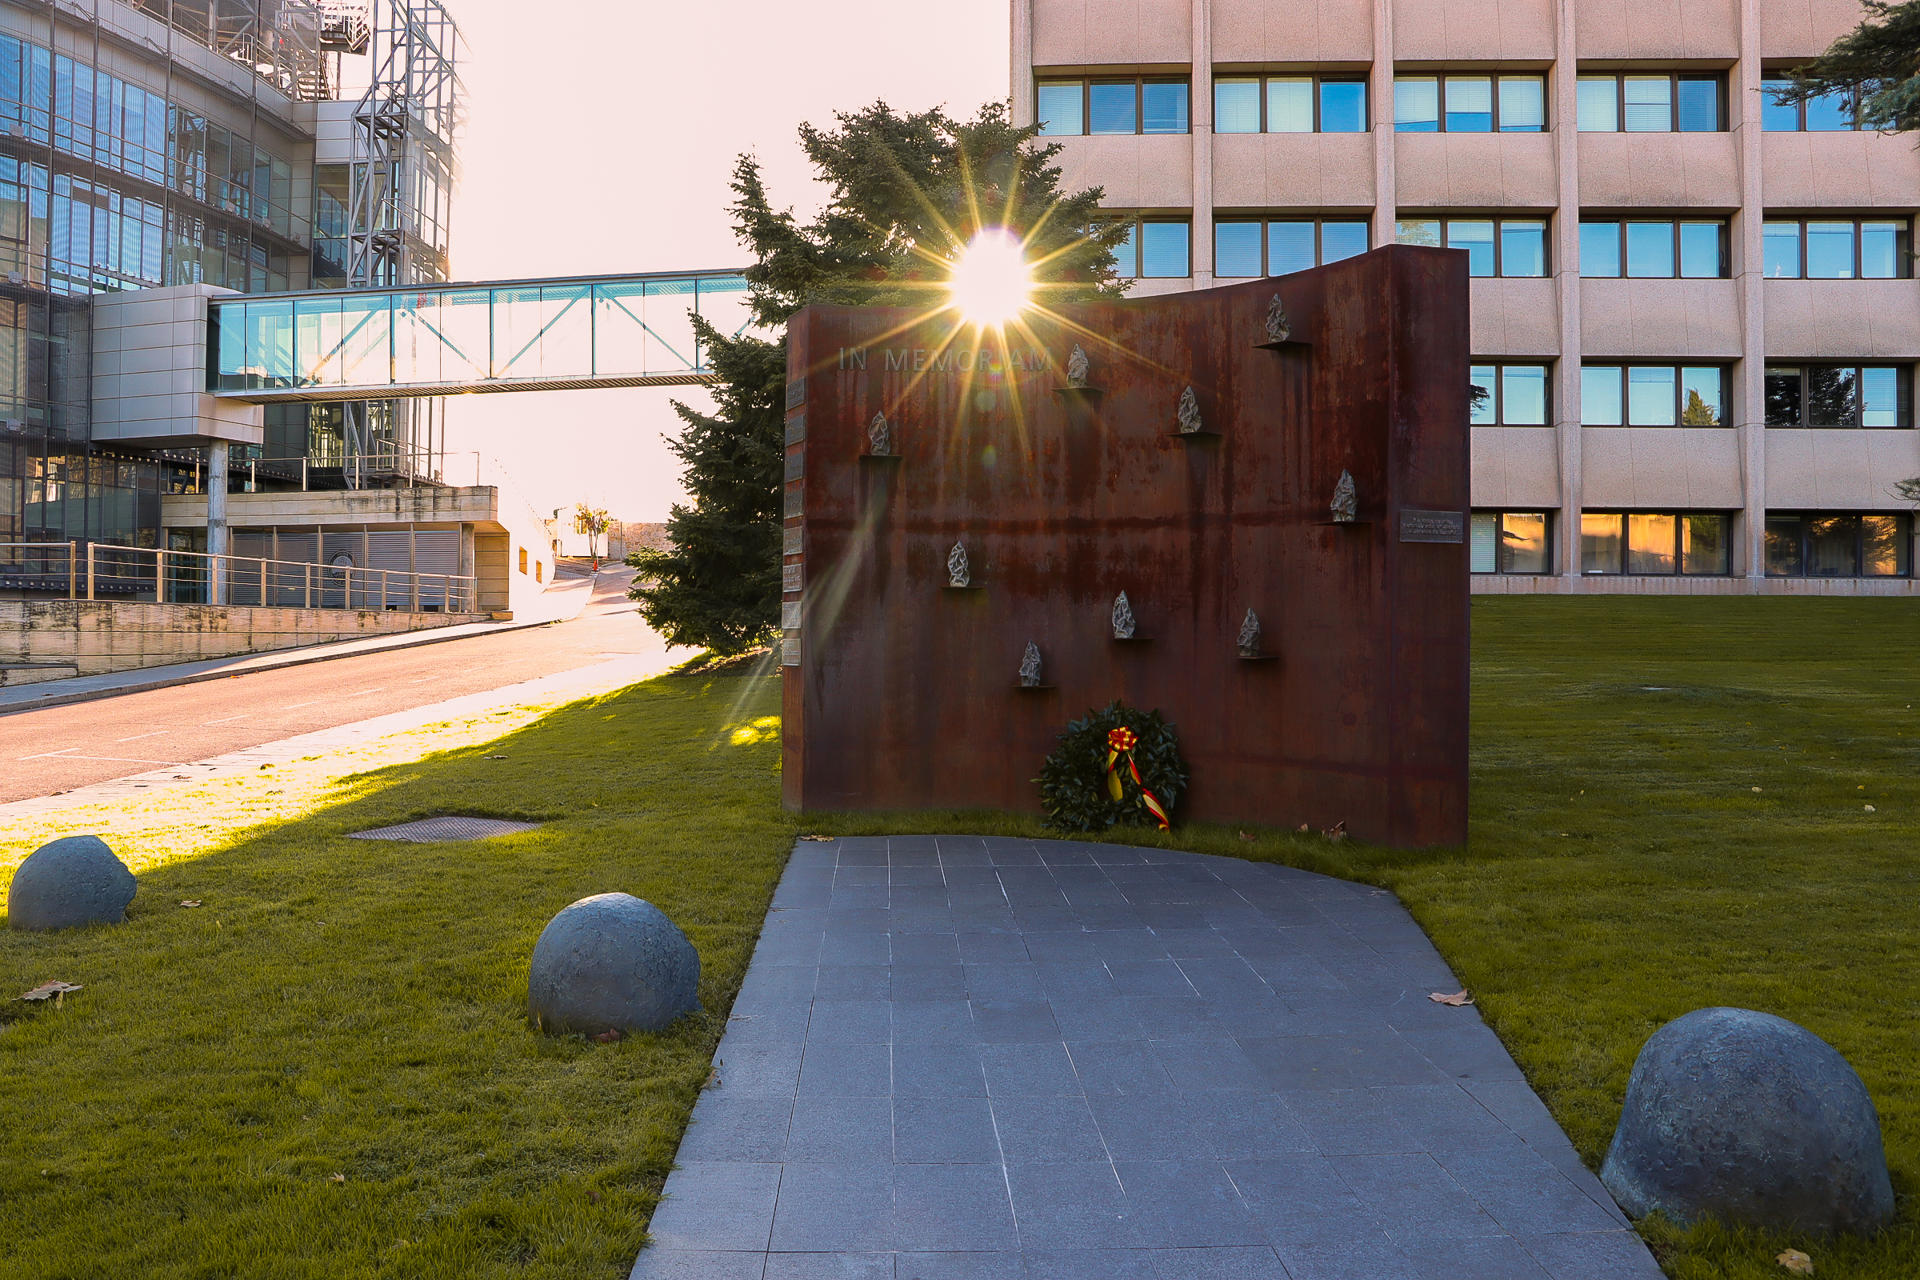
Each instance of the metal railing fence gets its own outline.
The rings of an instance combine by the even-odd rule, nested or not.
[[[129,598],[176,604],[223,604],[246,607],[289,607],[472,613],[476,603],[476,585],[473,576],[278,560],[244,556],[90,543],[80,550],[85,600]]]
[[[81,553],[78,541],[0,541],[0,588],[9,587],[43,590],[63,590],[67,599],[77,599],[84,588],[81,572]]]

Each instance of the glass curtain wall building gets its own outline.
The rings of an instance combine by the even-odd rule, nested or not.
[[[342,283],[355,240],[407,234],[398,217],[371,229],[353,223],[348,129],[363,92],[341,93],[342,68],[365,81],[371,18],[364,7],[304,0],[98,0],[87,15],[44,4],[0,0],[0,542],[76,540],[155,545],[161,494],[196,492],[207,482],[205,452],[109,446],[89,438],[89,383],[94,364],[121,356],[90,351],[89,295],[187,284],[261,293]],[[401,156],[373,157],[389,184],[407,184],[413,198],[382,206],[431,207],[430,251],[405,258],[396,282],[444,278],[457,84],[448,64],[446,130]],[[265,444],[232,449],[233,488],[273,485],[275,470],[260,459],[318,460],[340,453],[342,405],[268,407]],[[401,40],[417,0],[381,1],[382,11],[400,13]]]
[[[1920,351],[1920,280],[1915,280],[1913,222],[1920,205],[1920,157],[1909,139],[1858,129],[1854,93],[1783,106],[1784,71],[1817,55],[1865,16],[1855,0],[1682,0],[1654,15],[1632,0],[1504,0],[1496,13],[1476,0],[1312,0],[1283,14],[1268,0],[1145,0],[1124,12],[1068,0],[1012,0],[1012,117],[1056,142],[1067,187],[1102,186],[1107,214],[1132,228],[1119,265],[1139,296],[1299,271],[1397,241],[1466,251],[1472,303],[1472,563],[1477,591],[1914,593],[1914,518],[1895,484],[1920,474],[1913,382]]]

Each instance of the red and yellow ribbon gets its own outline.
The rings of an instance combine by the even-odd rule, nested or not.
[[[1138,741],[1137,734],[1123,726],[1111,730],[1108,735],[1109,752],[1106,769],[1109,794],[1116,802],[1123,798],[1122,780],[1116,770],[1116,762],[1124,755],[1134,781],[1140,790],[1143,804],[1153,814],[1161,830],[1170,830],[1170,823],[1164,808],[1151,791],[1146,788],[1132,753]]]

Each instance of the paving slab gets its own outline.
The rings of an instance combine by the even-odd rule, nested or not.
[[[659,1207],[632,1280],[852,1278],[856,1280],[1498,1280],[1661,1280],[1658,1266],[1473,1007],[1439,1007],[1426,996],[1460,984],[1390,892],[1286,868],[1174,851],[1077,842],[918,835],[797,844]]]

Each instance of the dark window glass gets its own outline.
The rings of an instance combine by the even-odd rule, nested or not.
[[[1806,390],[1806,408],[1808,425],[1816,427],[1835,426],[1853,426],[1857,424],[1857,406],[1858,370],[1831,366],[1812,366],[1807,369]]]
[[[1618,277],[1621,273],[1620,223],[1611,221],[1583,221],[1580,225],[1580,274],[1585,277],[1603,278]]]
[[[1141,87],[1142,119],[1142,132],[1149,134],[1184,134],[1189,132],[1188,105],[1189,85],[1184,81],[1144,81]]]
[[[1150,278],[1183,277],[1191,275],[1190,238],[1190,224],[1184,221],[1148,221],[1141,225],[1141,276]]]
[[[1910,576],[1912,543],[1907,517],[1892,515],[1865,515],[1861,518],[1862,576]]]
[[[1799,426],[1803,424],[1801,400],[1801,369],[1797,367],[1767,366],[1764,373],[1765,424],[1774,427]]]
[[[1623,519],[1620,515],[1583,512],[1581,519],[1582,572],[1588,574],[1617,574],[1621,572],[1624,539]]]
[[[1136,83],[1132,81],[1119,82],[1094,82],[1088,85],[1088,133],[1098,135],[1135,134]]]
[[[1800,576],[1804,571],[1801,550],[1801,520],[1795,516],[1778,516],[1768,515],[1765,525],[1766,573],[1771,576]]]
[[[1547,515],[1543,513],[1504,513],[1501,518],[1500,555],[1500,572],[1512,573],[1543,574],[1550,571]]]
[[[1841,91],[1809,98],[1804,105],[1804,127],[1806,131],[1848,131],[1854,129],[1851,94]]]
[[[1043,136],[1084,134],[1083,87],[1080,81],[1064,82],[1040,82],[1037,94],[1037,113]]]
[[[1801,514],[1768,514],[1765,527],[1766,571],[1770,576],[1857,577],[1909,577],[1912,572],[1912,516],[1905,514],[1813,513]]]
[[[1725,575],[1731,572],[1731,554],[1730,520],[1725,514],[1689,514],[1681,517],[1680,540],[1680,573],[1688,575]]]
[[[1779,102],[1777,94],[1789,87],[1790,82],[1783,79],[1768,79],[1762,81],[1762,118],[1763,130],[1787,132],[1800,131],[1800,114],[1798,105]]]
[[[1276,221],[1268,224],[1268,269],[1270,274],[1279,275],[1307,269],[1315,265],[1315,229],[1312,221]]]
[[[1489,76],[1448,76],[1445,81],[1446,130],[1450,132],[1491,132],[1493,127],[1493,82]]]
[[[1723,278],[1727,273],[1725,223],[1704,222],[1682,222],[1679,227],[1681,276],[1689,278]]]
[[[1493,425],[1498,421],[1497,408],[1497,367],[1492,365],[1470,365],[1470,425]]]
[[[1720,106],[1720,83],[1717,77],[1680,76],[1677,82],[1677,126],[1680,131],[1720,131],[1723,127]]]
[[[1632,574],[1673,574],[1675,570],[1678,518],[1672,514],[1656,513],[1636,513],[1624,516],[1626,549],[1626,572]]]
[[[1256,277],[1261,275],[1261,246],[1262,224],[1257,221],[1222,221],[1215,224],[1215,274],[1219,277]]]
[[[1805,521],[1805,556],[1807,577],[1858,577],[1858,533],[1857,516],[1814,516]]]
[[[1801,273],[1800,223],[1788,221],[1767,221],[1763,227],[1763,273],[1770,278],[1798,278]]]
[[[1323,81],[1320,86],[1321,131],[1331,133],[1351,132],[1362,133],[1367,132],[1366,85],[1363,81]]]

